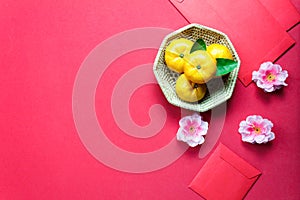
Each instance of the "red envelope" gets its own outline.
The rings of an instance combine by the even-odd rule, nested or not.
[[[260,1],[265,7],[281,25],[285,30],[289,30],[290,29],[299,22],[300,18],[300,14],[297,11],[294,5],[288,0],[260,0]]]
[[[252,73],[253,70],[257,70],[262,62],[267,61],[274,61],[292,45],[294,44],[294,40],[289,35],[261,3],[257,0],[242,0],[244,1],[226,0],[221,1],[215,0],[206,1],[194,0],[170,0],[173,4],[190,23],[199,23],[219,30],[227,34],[233,43],[241,59],[241,67],[238,76],[244,85],[251,83]]]
[[[189,186],[192,190],[199,194],[206,199],[211,200],[231,200],[242,199],[247,193],[251,187],[260,176],[261,172],[252,166],[244,160],[230,150],[222,144],[219,145],[193,180]]]

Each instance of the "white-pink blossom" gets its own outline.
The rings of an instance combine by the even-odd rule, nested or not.
[[[180,128],[178,129],[177,136],[177,140],[181,141],[186,142],[189,146],[194,147],[198,145],[203,143],[205,140],[203,136],[206,135],[208,128],[208,123],[202,120],[201,116],[199,114],[195,113],[194,115],[188,116],[183,117],[179,122]]]
[[[257,115],[251,115],[246,118],[246,120],[240,122],[238,131],[241,135],[242,137],[242,141],[252,143],[259,143],[257,144],[266,143],[274,139],[275,139],[275,135],[271,130],[273,126],[273,124],[270,120],[262,118],[261,116]]]
[[[265,92],[271,92],[275,91],[275,90],[288,85],[284,82],[288,76],[288,72],[286,70],[282,70],[281,66],[277,64],[273,64],[272,62],[265,62],[260,65],[260,67],[258,71],[253,71],[252,74],[252,79],[256,84],[258,87],[264,89]]]

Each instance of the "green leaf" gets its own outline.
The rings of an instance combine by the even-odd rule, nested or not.
[[[222,76],[229,73],[235,69],[237,67],[238,63],[236,61],[228,59],[220,58],[215,59],[217,60],[217,67],[216,76]]]
[[[190,52],[191,53],[198,50],[206,50],[206,45],[203,39],[202,40],[201,38],[197,40],[193,45]]]

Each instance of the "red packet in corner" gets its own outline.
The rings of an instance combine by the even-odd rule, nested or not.
[[[189,187],[204,198],[210,200],[221,200],[243,199],[252,186],[254,184],[261,174],[261,172],[252,166],[244,160],[230,150],[222,144],[219,145],[190,184]]]
[[[212,0],[208,1],[198,0],[169,0],[190,23],[197,23],[214,28],[223,32],[228,35],[241,59],[241,65],[238,77],[241,82],[246,86],[252,82],[252,71],[257,70],[262,62],[269,61],[274,61],[281,55],[291,46],[294,44],[294,41],[285,30],[278,22],[258,0],[245,0],[241,1],[231,0]]]
[[[289,30],[290,29],[297,24],[300,20],[300,15],[292,3],[288,0],[260,0],[260,1],[265,7],[281,25],[285,30]]]

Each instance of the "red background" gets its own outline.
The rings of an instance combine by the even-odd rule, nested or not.
[[[207,159],[198,159],[199,147],[189,150],[179,159],[169,166],[161,170],[143,174],[133,174],[117,171],[105,166],[89,154],[79,139],[72,116],[72,90],[77,71],[84,59],[94,47],[110,36],[129,29],[141,27],[162,27],[176,29],[187,24],[185,20],[168,1],[142,1],[138,0],[124,1],[47,1],[1,1],[0,6],[0,92],[0,199],[8,200],[28,199],[202,199],[187,187]],[[245,199],[300,199],[300,161],[299,110],[298,105],[300,94],[298,89],[299,85],[300,45],[300,26],[296,25],[289,33],[297,43],[276,62],[289,71],[288,87],[271,94],[266,94],[253,83],[246,88],[238,80],[232,97],[227,105],[226,121],[220,141],[262,172],[262,175],[247,195]],[[175,135],[180,117],[179,109],[167,103],[157,85],[148,85],[141,88],[133,95],[130,106],[132,116],[139,125],[148,124],[148,108],[154,101],[164,105],[168,113],[167,125],[160,134],[145,140],[130,137],[122,133],[110,118],[112,113],[105,106],[108,102],[110,85],[128,70],[138,65],[153,62],[157,52],[156,50],[141,50],[124,55],[115,61],[106,72],[97,88],[96,105],[99,122],[107,129],[112,130],[108,136],[115,144],[127,150],[138,152],[147,152],[161,147]],[[237,131],[239,122],[252,114],[259,114],[273,122],[276,138],[272,143],[264,145],[243,144]],[[296,7],[300,12],[300,3],[296,0],[292,0]],[[122,70],[116,70],[116,66],[122,66]],[[100,120],[105,120],[112,123],[104,123]]]

